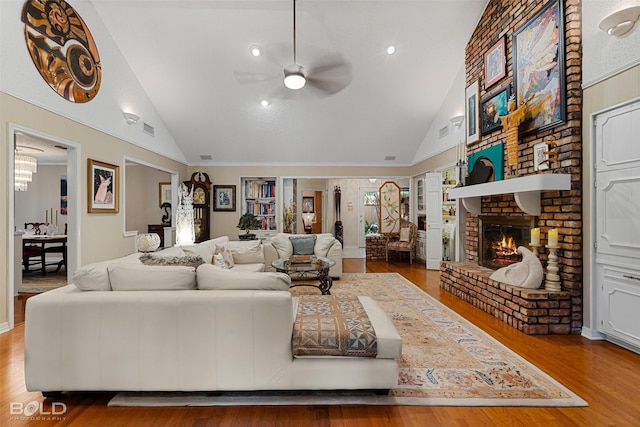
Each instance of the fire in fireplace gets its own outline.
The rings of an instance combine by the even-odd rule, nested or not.
[[[493,269],[501,268],[517,262],[521,262],[522,257],[516,249],[520,246],[524,246],[528,245],[530,238],[530,231],[534,226],[534,217],[528,216],[521,217],[499,216],[481,216],[479,219],[479,240],[478,261],[480,265]]]

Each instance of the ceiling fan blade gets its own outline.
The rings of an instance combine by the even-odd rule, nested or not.
[[[326,56],[315,62],[309,67],[307,75],[308,84],[317,96],[328,96],[339,92],[348,87],[352,80],[352,65],[342,57],[342,55],[335,53]]]

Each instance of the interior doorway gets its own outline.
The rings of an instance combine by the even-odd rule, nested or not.
[[[8,266],[7,298],[9,309],[9,329],[15,325],[13,300],[22,283],[23,230],[25,222],[37,222],[49,224],[49,231],[57,236],[65,236],[66,244],[66,266],[62,267],[66,274],[66,282],[70,283],[72,274],[80,264],[80,250],[79,227],[81,191],[80,180],[81,169],[80,160],[80,145],[75,143],[13,124],[9,124],[9,133],[12,141],[8,146],[9,167],[8,172],[8,183],[13,186],[9,203],[9,236],[14,237],[14,244],[9,246],[9,259],[13,260]],[[27,182],[25,192],[22,186],[14,184],[16,166],[15,157],[15,149],[19,147],[19,153],[37,159],[37,171],[30,177],[31,181]],[[51,255],[62,257],[62,253],[58,254]]]

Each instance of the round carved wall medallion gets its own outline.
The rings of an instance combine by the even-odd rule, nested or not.
[[[85,23],[76,11],[67,3],[63,0],[29,0],[24,4],[21,19],[25,26],[25,40],[31,57],[36,67],[43,78],[57,94],[72,102],[79,103],[87,102],[95,97],[100,87],[102,70],[97,48],[90,32]]]

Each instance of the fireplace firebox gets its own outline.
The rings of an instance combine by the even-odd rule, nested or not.
[[[530,216],[519,217],[503,216],[479,216],[479,237],[478,260],[479,265],[494,269],[498,269],[509,265],[521,261],[522,257],[516,249],[520,246],[528,246],[530,238],[530,231],[534,226],[534,217]]]

